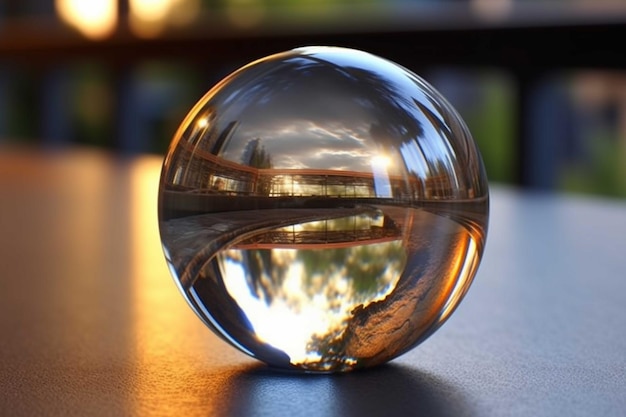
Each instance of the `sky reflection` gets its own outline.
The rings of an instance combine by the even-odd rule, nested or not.
[[[221,157],[239,163],[250,138],[261,138],[262,145],[272,157],[273,168],[280,169],[301,169],[312,168],[334,170],[368,171],[370,159],[378,152],[368,139],[367,127],[346,126],[338,121],[328,125],[301,118],[293,120],[274,120],[263,122],[244,124],[238,128],[237,133],[230,140],[227,147],[220,153]]]
[[[330,344],[341,336],[354,309],[359,306],[363,307],[383,299],[394,289],[403,270],[406,258],[401,239],[389,242],[349,247],[343,250],[333,249],[318,250],[304,249],[273,249],[267,252],[268,259],[263,272],[264,276],[250,277],[250,264],[258,251],[252,250],[229,249],[218,254],[218,261],[223,269],[224,283],[231,297],[236,300],[250,322],[259,340],[280,349],[288,355],[292,364],[298,364],[322,360],[324,349],[311,349],[311,344],[322,343]],[[360,277],[351,272],[351,264],[361,266],[371,284],[365,287],[357,282]],[[321,264],[322,270],[314,268],[307,258],[313,257],[318,260],[334,256],[334,262]],[[370,267],[374,259],[384,259],[386,264],[382,269]]]
[[[422,79],[391,62],[362,52],[338,48],[303,48],[275,55],[255,62],[230,75],[206,95],[194,108],[178,133],[167,178],[176,188],[253,195],[284,195],[286,190],[274,191],[281,175],[307,175],[309,182],[317,184],[337,183],[340,176],[351,177],[362,186],[365,178],[373,179],[371,196],[386,198],[469,198],[486,195],[486,182],[476,179],[484,174],[481,161],[466,127],[449,104]],[[299,195],[296,179],[292,179],[290,195]],[[325,185],[320,188],[320,195],[327,196],[329,190]],[[378,161],[390,161],[383,167]],[[340,185],[349,185],[345,179]]]

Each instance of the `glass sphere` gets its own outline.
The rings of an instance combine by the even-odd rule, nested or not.
[[[207,326],[236,348],[275,367],[314,372],[345,371],[382,364],[416,346],[442,325],[465,295],[478,267],[485,243],[488,215],[488,184],[479,152],[461,118],[446,100],[421,78],[395,63],[361,51],[332,47],[306,47],[272,55],[244,66],[217,84],[191,110],[175,135],[163,165],[159,194],[159,225],[166,259],[184,297]]]

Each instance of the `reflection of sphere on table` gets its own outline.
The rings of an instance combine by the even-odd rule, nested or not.
[[[384,363],[422,342],[447,319],[467,290],[476,271],[484,245],[488,212],[488,187],[479,153],[460,117],[436,91],[417,76],[394,63],[363,52],[342,48],[308,47],[273,55],[249,64],[224,79],[199,101],[178,129],[164,164],[159,194],[160,228],[167,259],[185,297],[204,322],[225,340],[245,352],[274,366],[309,371],[343,371]]]

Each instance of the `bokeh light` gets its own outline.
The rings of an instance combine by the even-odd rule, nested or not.
[[[116,27],[118,19],[118,5],[117,0],[56,0],[55,5],[57,13],[62,20],[69,25],[75,28],[85,36],[92,39],[102,39],[112,34]]]
[[[146,38],[151,38],[159,35],[170,26],[183,26],[189,24],[199,15],[200,11],[201,5],[199,0],[129,0],[129,6],[130,10],[129,19],[130,29],[138,36]]]

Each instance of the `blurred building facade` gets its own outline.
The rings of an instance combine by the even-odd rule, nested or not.
[[[626,21],[626,2],[567,0],[548,2],[526,0],[388,1],[376,0],[312,1],[267,0],[5,0],[0,1],[0,144],[55,148],[70,146],[94,146],[118,152],[146,152],[163,154],[179,123],[194,103],[219,79],[246,62],[260,57],[254,46],[264,37],[298,35],[293,39],[336,40],[336,44],[349,45],[355,37],[345,38],[344,33],[366,34],[368,40],[362,44],[384,52],[386,40],[375,36],[397,22],[402,28],[425,27],[440,34],[460,29],[478,31],[498,26],[575,25],[623,26]],[[593,193],[611,196],[626,196],[626,67],[603,68],[600,62],[571,66],[567,63],[534,77],[531,88],[494,57],[494,65],[460,65],[447,59],[419,63],[415,70],[445,95],[464,117],[480,147],[491,180],[545,189]],[[154,51],[176,37],[243,39],[239,45],[250,39],[250,48],[221,60],[219,52],[184,50],[192,59],[160,58]],[[136,61],[82,57],[80,50],[114,48],[125,42],[152,50],[145,60],[139,51]],[[36,56],[39,47],[43,55],[59,53],[59,60],[48,59],[45,65],[34,65],[19,55]],[[532,120],[523,127],[525,143],[520,144],[520,116]],[[432,42],[419,36],[407,43]],[[317,36],[326,32],[336,38]],[[525,111],[520,115],[520,103],[524,103]],[[615,42],[615,53],[621,53]]]

